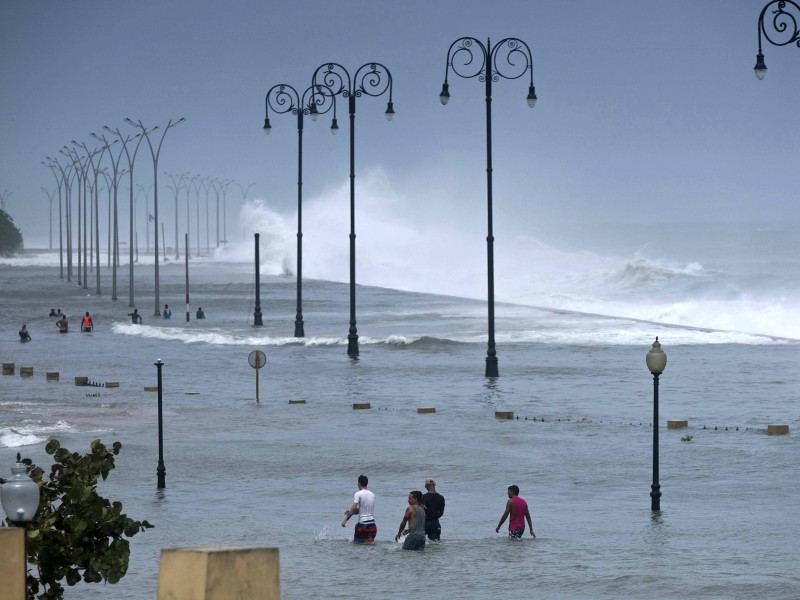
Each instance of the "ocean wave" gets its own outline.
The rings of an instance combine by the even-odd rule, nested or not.
[[[12,448],[17,447],[33,445],[41,443],[47,440],[49,436],[43,435],[39,435],[32,433],[23,433],[11,428],[0,428],[0,447]]]

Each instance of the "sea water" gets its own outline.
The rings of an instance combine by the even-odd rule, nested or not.
[[[152,256],[142,254],[135,270],[135,304],[145,321],[140,327],[129,323],[127,264],[118,273],[118,300],[111,300],[110,271],[102,259],[102,296],[94,295],[94,268],[86,288],[59,278],[58,252],[31,252],[0,263],[0,357],[15,364],[15,375],[0,377],[0,470],[10,469],[17,451],[41,465],[51,464],[43,446],[53,437],[71,450],[85,452],[92,439],[123,443],[116,467],[99,492],[123,503],[126,514],[156,526],[132,538],[129,573],[115,586],[79,584],[66,597],[138,599],[155,598],[161,548],[221,545],[280,548],[282,598],[348,598],[361,593],[378,598],[409,598],[433,592],[441,597],[482,598],[800,598],[798,483],[798,336],[793,262],[653,261],[644,251],[622,260],[593,254],[580,267],[545,270],[531,263],[527,280],[503,284],[496,322],[500,378],[484,378],[487,318],[485,300],[358,285],[357,322],[361,353],[357,361],[346,356],[350,292],[346,283],[311,278],[303,283],[304,339],[293,338],[297,284],[280,259],[263,273],[260,290],[264,327],[253,327],[255,292],[252,266],[246,259],[230,262],[231,250],[190,260],[191,321],[184,315],[184,264],[173,260],[161,266],[160,303],[172,306],[172,320],[155,317]],[[422,489],[425,477],[433,477],[446,500],[441,543],[429,543],[423,553],[402,552],[394,540],[410,490]],[[650,511],[653,441],[653,380],[643,361],[656,335],[669,359],[660,381],[659,456],[662,512]],[[370,547],[352,545],[352,524],[339,526],[363,473],[376,495],[377,544]],[[511,484],[518,485],[532,512],[536,537],[514,542],[495,532]],[[143,390],[156,384],[156,359],[163,360],[163,417],[166,490],[155,490],[158,449],[157,395]],[[49,308],[59,308],[71,317],[69,335],[58,334]],[[74,386],[75,376],[120,383],[120,388]],[[247,355],[258,348],[268,359],[258,376],[250,366]],[[91,335],[79,333],[79,316],[90,311],[96,328]],[[26,321],[34,341],[20,345],[15,332]],[[770,423],[789,424],[790,435],[768,436]],[[666,419],[688,419],[688,429],[666,429]],[[514,411],[513,420],[495,419],[495,411]],[[718,327],[734,314],[741,327]],[[23,366],[34,367],[32,379],[18,376]],[[193,319],[198,304],[207,314],[204,322]],[[46,381],[47,371],[60,373],[60,381]],[[353,410],[353,404],[366,402],[370,410]]]

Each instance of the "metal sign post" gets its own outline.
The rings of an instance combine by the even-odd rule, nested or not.
[[[259,403],[259,369],[263,367],[266,363],[266,356],[261,350],[255,350],[250,353],[248,360],[249,364],[256,370],[256,402]]]

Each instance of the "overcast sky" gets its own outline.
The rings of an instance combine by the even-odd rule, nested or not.
[[[394,121],[385,120],[386,97],[359,99],[356,123],[356,178],[380,171],[403,211],[417,219],[485,223],[485,103],[480,82],[450,76],[451,102],[444,108],[438,100],[448,47],[457,37],[519,37],[531,46],[538,105],[528,109],[526,80],[501,80],[494,85],[493,126],[496,230],[557,241],[558,235],[575,238],[609,224],[651,227],[658,223],[797,222],[800,150],[797,103],[800,48],[764,46],[769,73],[763,82],[754,77],[758,16],[765,0],[712,0],[502,1],[481,3],[447,0],[292,2],[257,0],[11,1],[0,5],[0,190],[11,191],[6,207],[23,230],[27,246],[47,246],[48,202],[40,187],[55,189],[52,174],[39,163],[73,139],[93,144],[89,134],[107,125],[134,133],[121,119],[131,117],[153,127],[184,116],[187,121],[167,134],[158,171],[185,172],[234,179],[277,210],[291,215],[296,201],[297,132],[292,116],[273,115],[271,136],[263,136],[264,96],[273,84],[286,83],[305,89],[316,66],[337,61],[352,70],[372,60],[387,65],[393,77]],[[348,184],[348,129],[345,104],[339,104],[340,135],[331,136],[327,117],[306,124],[304,136],[304,195],[310,200]],[[152,162],[146,152],[136,160],[136,183],[152,182]],[[228,192],[228,227],[238,219],[242,192],[233,185]],[[171,196],[160,186],[161,203]]]

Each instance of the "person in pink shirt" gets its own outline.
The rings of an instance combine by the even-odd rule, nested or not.
[[[535,534],[533,530],[531,517],[526,500],[519,497],[519,489],[517,485],[512,485],[507,488],[508,499],[504,512],[496,528],[497,533],[510,514],[508,537],[514,539],[521,539],[524,533],[525,527],[525,519],[527,521],[531,536],[535,538]]]

